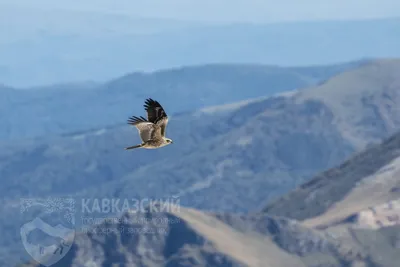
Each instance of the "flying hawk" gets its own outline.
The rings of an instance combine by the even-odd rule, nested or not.
[[[154,149],[162,147],[173,143],[171,139],[165,137],[165,132],[168,121],[168,117],[163,108],[158,102],[150,98],[145,101],[144,107],[147,113],[147,121],[143,116],[138,117],[134,116],[130,117],[128,121],[128,124],[135,126],[138,130],[142,142],[141,144],[125,148],[126,150],[130,149],[139,148]]]

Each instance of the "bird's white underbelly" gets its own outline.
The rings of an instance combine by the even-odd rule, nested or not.
[[[142,147],[144,148],[149,149],[155,149],[163,147],[169,144],[165,143],[162,143],[164,144],[153,145],[155,144],[146,144]]]

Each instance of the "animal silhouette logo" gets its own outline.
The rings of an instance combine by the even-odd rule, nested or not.
[[[53,199],[49,198],[47,199],[21,199],[21,213],[27,217],[31,215],[36,215],[33,219],[28,221],[21,226],[20,232],[22,243],[27,252],[34,260],[43,265],[48,267],[54,264],[63,258],[71,248],[75,237],[75,218],[74,214],[75,208],[75,203],[74,199],[67,199],[61,198]]]

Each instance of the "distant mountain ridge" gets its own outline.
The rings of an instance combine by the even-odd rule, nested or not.
[[[0,140],[8,140],[38,137],[48,135],[52,136],[66,133],[110,126],[125,123],[127,118],[135,114],[140,114],[144,111],[142,107],[144,99],[151,97],[162,102],[170,116],[178,112],[189,112],[207,106],[224,104],[305,87],[319,83],[339,73],[366,63],[366,61],[352,62],[328,66],[300,67],[288,67],[242,64],[210,64],[202,66],[191,66],[148,73],[135,72],[105,83],[97,84],[64,84],[24,90],[0,90],[0,106],[3,125],[0,131]],[[24,122],[23,127],[21,123],[22,118]]]

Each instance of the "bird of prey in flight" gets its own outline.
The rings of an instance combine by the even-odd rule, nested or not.
[[[141,144],[128,147],[124,148],[127,150],[137,148],[154,149],[162,147],[173,143],[171,139],[165,137],[166,127],[168,123],[168,117],[162,106],[156,101],[150,98],[145,101],[144,107],[147,113],[147,120],[143,117],[132,116],[128,120],[128,124],[135,126],[138,130],[142,142]]]

